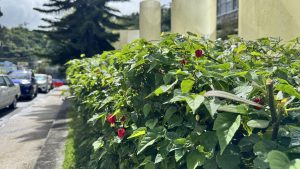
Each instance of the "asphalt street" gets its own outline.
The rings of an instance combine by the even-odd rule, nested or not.
[[[17,106],[18,108],[12,111],[8,110],[0,110],[0,169],[31,169],[35,167],[36,163],[40,157],[42,150],[45,149],[45,145],[50,132],[56,119],[61,111],[63,103],[63,97],[59,94],[61,94],[61,90],[56,89],[47,94],[40,94],[33,100],[22,100],[18,102]]]

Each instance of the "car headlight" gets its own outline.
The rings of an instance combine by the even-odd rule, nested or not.
[[[21,82],[19,83],[26,85],[30,84],[30,81],[28,80],[21,80]]]

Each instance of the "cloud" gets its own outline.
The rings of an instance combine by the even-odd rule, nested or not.
[[[109,5],[110,6],[116,9],[120,10],[121,14],[127,15],[132,13],[139,12],[139,4],[141,0],[132,0],[128,2],[110,2]],[[162,0],[160,1],[162,5],[169,5],[171,1],[172,0]]]
[[[17,26],[21,24],[29,24],[26,26],[32,29],[35,28],[39,25],[43,24],[43,21],[41,21],[41,18],[45,16],[45,15],[33,10],[34,7],[41,7],[43,3],[47,2],[47,0],[0,0],[0,6],[2,11],[4,15],[0,18],[0,24],[3,25],[10,27],[14,27]]]

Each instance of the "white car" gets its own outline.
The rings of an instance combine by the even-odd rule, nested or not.
[[[20,88],[17,84],[16,86],[7,75],[1,75],[0,73],[0,109],[8,107],[8,106],[13,109],[16,108],[17,102],[18,97],[19,99],[20,93]]]
[[[51,88],[51,83],[50,85],[48,75],[44,74],[35,74],[35,78],[38,85],[39,92],[40,91],[46,93],[48,93]]]

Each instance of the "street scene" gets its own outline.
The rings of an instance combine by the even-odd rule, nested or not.
[[[300,169],[300,0],[48,0],[0,0],[0,169]]]

